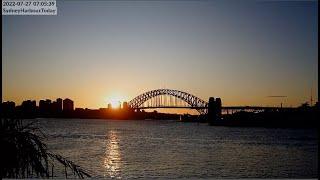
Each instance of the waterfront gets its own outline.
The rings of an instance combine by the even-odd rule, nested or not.
[[[248,177],[269,178],[314,178],[318,176],[318,131],[314,129],[269,129],[263,128],[211,127],[206,124],[188,123],[183,123],[175,121],[147,120],[112,120],[90,119],[36,119],[37,123],[46,135],[49,149],[68,158],[87,170],[95,177],[118,178],[236,178]],[[63,173],[56,171],[55,176],[64,177]]]

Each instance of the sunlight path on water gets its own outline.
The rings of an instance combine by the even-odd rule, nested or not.
[[[117,178],[121,178],[120,169],[121,171],[121,157],[119,145],[119,140],[117,136],[116,131],[110,130],[107,135],[107,144],[104,161],[104,166],[106,171],[104,175],[106,177]]]

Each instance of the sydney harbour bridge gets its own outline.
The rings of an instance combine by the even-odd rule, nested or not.
[[[144,109],[165,108],[184,108],[195,109],[201,114],[206,114],[208,109],[208,103],[205,101],[191,94],[181,91],[177,90],[165,89],[157,89],[155,90],[149,91],[142,94],[129,101],[128,105],[132,108],[135,109]]]
[[[222,106],[222,102],[220,98],[216,98],[212,97],[209,98],[208,102],[196,96],[186,92],[177,90],[167,89],[157,89],[155,90],[147,91],[135,97],[135,98],[128,102],[128,105],[133,109],[139,110],[144,109],[172,108],[180,108],[193,109],[197,110],[200,115],[204,115],[213,116],[213,118],[220,116],[223,110],[225,112],[242,111],[242,110],[249,111],[263,111],[268,109],[271,110],[278,110],[280,107],[272,107],[250,106]]]

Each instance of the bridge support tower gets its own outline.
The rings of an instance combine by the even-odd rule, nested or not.
[[[221,105],[222,107],[221,99],[219,98],[210,97],[209,99],[208,108],[207,120],[209,124],[210,125],[214,125],[218,123],[221,118],[221,114],[222,110]]]

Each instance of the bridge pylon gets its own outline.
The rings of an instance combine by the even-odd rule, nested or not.
[[[221,114],[222,110],[221,105],[222,105],[221,100],[220,98],[216,98],[216,100],[214,97],[210,97],[209,99],[208,108],[207,120],[209,124],[209,125],[213,125],[221,119]]]

